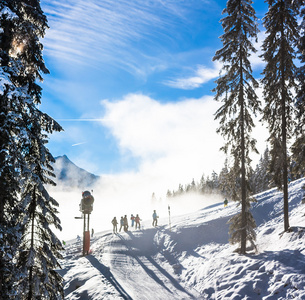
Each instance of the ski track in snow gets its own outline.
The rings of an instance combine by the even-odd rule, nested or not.
[[[110,231],[96,234],[91,243],[91,254],[85,257],[81,256],[81,246],[75,239],[68,242],[62,263],[62,268],[59,272],[64,278],[65,299],[73,300],[80,299],[137,299],[141,300],[217,299],[305,299],[305,205],[300,204],[304,191],[300,188],[305,182],[305,178],[289,184],[290,233],[283,233],[282,193],[274,189],[256,195],[257,202],[252,205],[252,212],[257,224],[257,243],[258,253],[251,252],[242,256],[234,252],[238,245],[228,245],[228,220],[241,210],[234,202],[224,208],[222,202],[187,215],[172,217],[171,232],[167,224],[152,229],[149,220],[143,223],[145,229],[114,234]],[[168,220],[160,218],[160,224],[166,224]]]

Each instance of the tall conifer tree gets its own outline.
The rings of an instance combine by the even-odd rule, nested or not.
[[[59,266],[57,259],[61,257],[59,252],[63,247],[50,228],[51,224],[60,229],[60,221],[56,215],[58,203],[49,195],[45,188],[45,184],[55,184],[50,178],[55,175],[50,164],[54,159],[46,147],[49,133],[62,130],[60,126],[50,117],[39,110],[37,106],[41,100],[41,89],[36,80],[42,80],[42,75],[49,72],[45,66],[42,56],[42,45],[39,39],[44,36],[47,25],[47,20],[41,9],[39,0],[24,0],[16,2],[16,13],[19,19],[18,25],[13,35],[13,42],[16,51],[11,53],[19,60],[18,75],[14,79],[15,84],[24,88],[26,99],[22,108],[23,128],[27,138],[20,141],[22,148],[22,153],[25,164],[21,170],[21,174],[23,178],[23,183],[21,196],[22,200],[22,207],[25,212],[23,219],[23,234],[18,259],[18,265],[26,275],[17,284],[16,288],[26,299],[59,299],[63,297],[62,279],[55,270]]]
[[[20,139],[26,139],[22,124],[22,118],[21,109],[25,100],[26,96],[25,90],[14,82],[14,78],[18,77],[18,71],[19,61],[11,55],[14,50],[13,40],[14,34],[18,27],[19,17],[13,12],[17,9],[14,1],[1,1],[0,4],[0,299],[16,299],[16,291],[13,284],[20,279],[21,273],[16,267],[14,260],[13,260],[20,244],[21,232],[20,216],[22,213],[19,203],[18,194],[20,191],[20,170],[24,164],[22,154],[20,151]]]
[[[28,276],[19,281],[17,286],[20,292],[28,299],[63,299],[62,279],[55,269],[60,267],[58,260],[62,257],[59,251],[63,249],[61,243],[51,230],[50,226],[52,225],[56,228],[61,230],[60,221],[56,215],[58,203],[49,195],[45,188],[46,184],[55,185],[51,178],[54,174],[50,162],[54,162],[54,159],[45,146],[47,136],[40,132],[44,129],[42,124],[49,124],[53,120],[43,114],[38,110],[34,110],[36,116],[32,116],[32,120],[29,126],[31,132],[29,133],[28,152],[25,158],[29,169],[25,179],[22,197],[24,210],[26,214],[24,218],[24,228],[18,264]]]
[[[302,20],[299,27],[300,37],[298,43],[298,58],[300,59],[301,65],[297,70],[298,90],[296,99],[297,119],[296,134],[297,138],[292,147],[292,152],[294,163],[293,174],[298,177],[301,176],[301,177],[305,176],[305,7],[301,11],[301,16]],[[304,1],[303,0],[298,3],[303,5]]]
[[[51,118],[37,109],[41,96],[41,88],[37,83],[37,79],[42,80],[42,74],[48,73],[42,58],[42,47],[39,38],[44,36],[47,23],[38,0],[6,1],[1,0],[0,5],[0,136],[0,299],[56,299],[62,297],[61,277],[53,270],[59,266],[57,260],[60,256],[58,251],[62,249],[59,241],[50,229],[50,225],[60,228],[60,222],[56,215],[56,201],[50,197],[45,189],[44,185],[53,181],[48,177],[53,176],[50,162],[54,160],[46,147],[48,133],[61,130],[60,126]],[[30,235],[30,240],[28,234],[29,222],[34,228]],[[20,262],[15,265],[18,257]]]
[[[223,44],[223,48],[217,51],[213,60],[217,60],[223,62],[223,73],[216,82],[217,83],[215,99],[224,103],[215,115],[215,119],[219,119],[220,125],[218,132],[226,138],[226,144],[222,149],[227,153],[231,154],[233,158],[234,172],[236,178],[241,177],[241,189],[239,199],[241,203],[241,213],[231,219],[231,242],[236,243],[240,243],[240,253],[245,254],[247,240],[253,243],[255,238],[253,227],[255,223],[249,209],[249,197],[247,179],[248,181],[248,169],[250,164],[249,151],[257,151],[255,147],[255,140],[251,138],[250,133],[254,126],[252,115],[260,111],[260,103],[254,90],[259,85],[252,75],[252,71],[249,57],[251,53],[256,51],[253,45],[252,40],[257,38],[257,29],[255,12],[252,6],[252,0],[228,0],[227,5],[223,12],[228,15],[221,20],[224,31],[224,33],[221,37]]]
[[[270,157],[269,150],[270,149],[266,148],[263,155],[261,157],[255,169],[251,178],[251,187],[252,191],[254,194],[262,192],[273,187],[271,184],[271,180],[269,171],[268,171],[270,167]]]
[[[293,98],[292,89],[296,89],[296,81],[295,76],[297,70],[293,60],[296,58],[295,49],[296,44],[299,38],[297,19],[296,19],[298,10],[295,4],[298,1],[290,0],[268,0],[268,11],[263,19],[266,30],[266,37],[262,45],[263,53],[263,58],[266,63],[263,73],[264,96],[266,104],[263,111],[263,120],[267,121],[269,132],[269,139],[271,146],[270,152],[271,158],[270,171],[272,175],[273,184],[283,191],[284,213],[284,232],[289,230],[288,184],[288,163],[287,144],[291,137],[293,130],[294,121],[293,114]]]

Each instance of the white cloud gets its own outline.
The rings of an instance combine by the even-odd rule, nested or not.
[[[194,178],[198,181],[203,173],[209,174],[214,170],[219,171],[223,164],[223,154],[219,152],[222,142],[222,138],[216,134],[216,128],[218,124],[214,119],[213,115],[219,104],[210,97],[204,97],[200,99],[189,99],[174,103],[161,103],[147,96],[140,94],[130,94],[121,100],[114,102],[106,100],[102,101],[105,111],[104,118],[102,124],[108,128],[117,141],[122,153],[128,153],[139,160],[138,172],[134,176],[153,184],[159,189],[176,188],[179,183],[185,184]]]
[[[203,84],[219,76],[219,72],[221,68],[221,64],[217,62],[216,61],[213,68],[208,68],[202,65],[198,66],[196,70],[194,71],[194,75],[187,77],[179,78],[166,81],[164,81],[164,84],[173,87],[173,88],[184,89],[186,90],[199,88]]]

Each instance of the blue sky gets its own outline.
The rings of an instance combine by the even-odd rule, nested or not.
[[[49,28],[43,41],[45,62],[51,74],[44,77],[41,109],[49,114],[61,124],[66,131],[50,135],[49,149],[54,156],[66,154],[74,163],[97,175],[129,178],[136,181],[143,178],[158,185],[161,181],[164,187],[174,188],[180,183],[190,182],[194,178],[199,181],[201,174],[211,175],[212,170],[219,172],[223,164],[224,156],[219,150],[223,143],[223,139],[214,132],[218,125],[213,116],[219,104],[214,101],[212,90],[220,65],[211,61],[215,53],[222,45],[219,37],[223,32],[220,21],[226,1],[202,0],[89,0],[85,1],[75,0],[58,1],[54,0],[41,0],[41,6],[48,18]],[[266,11],[266,4],[262,1],[254,1],[257,16],[261,19]],[[253,69],[259,78],[263,63],[256,55],[253,59]],[[254,132],[260,140],[261,149],[265,147],[264,135]]]

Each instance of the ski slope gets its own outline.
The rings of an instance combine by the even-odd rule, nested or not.
[[[143,230],[131,229],[128,233],[122,232],[115,235],[110,231],[97,234],[91,242],[91,254],[85,257],[81,257],[81,245],[74,240],[68,242],[60,272],[65,281],[65,299],[154,299],[166,300],[189,299],[305,299],[305,205],[300,204],[303,194],[302,186],[305,180],[301,179],[289,184],[290,224],[292,232],[283,234],[282,193],[273,189],[257,195],[258,202],[253,204],[252,211],[257,224],[257,253],[253,251],[243,257],[234,252],[237,246],[228,244],[228,220],[241,209],[234,203],[230,203],[225,209],[222,203],[212,205],[194,213],[173,217],[170,231],[167,218],[161,219],[157,228],[152,228],[150,221],[143,222]]]

